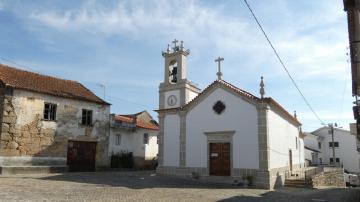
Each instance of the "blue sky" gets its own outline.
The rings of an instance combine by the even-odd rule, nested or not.
[[[121,114],[134,113],[145,109],[149,111],[156,109],[158,105],[158,86],[163,78],[163,59],[160,52],[175,38],[184,41],[185,47],[191,50],[188,60],[188,78],[199,85],[203,89],[216,78],[217,65],[213,60],[219,56],[226,58],[223,64],[223,79],[258,96],[260,76],[264,76],[266,96],[272,97],[284,106],[291,113],[296,110],[305,130],[310,131],[320,127],[320,123],[307,107],[287,76],[254,21],[242,0],[220,1],[173,0],[85,1],[63,1],[59,0],[43,1],[38,0],[30,1],[0,0],[0,63],[62,78],[80,81],[98,95],[103,97],[103,90],[98,84],[106,85],[106,100],[112,104],[111,112]],[[325,123],[336,122],[345,128],[353,121],[351,107],[352,106],[350,65],[347,61],[348,42],[346,14],[343,10],[342,1],[336,0],[299,1],[283,0],[262,1],[258,0],[248,0],[289,70],[318,115]]]

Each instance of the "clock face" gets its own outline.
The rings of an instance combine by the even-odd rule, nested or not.
[[[177,99],[175,95],[170,95],[167,100],[167,104],[170,106],[172,106],[176,105],[177,101]]]

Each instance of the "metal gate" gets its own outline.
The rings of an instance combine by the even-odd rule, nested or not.
[[[95,167],[96,147],[96,142],[73,141],[69,141],[68,144],[67,160],[68,170],[71,171],[85,172],[88,171],[95,171]]]

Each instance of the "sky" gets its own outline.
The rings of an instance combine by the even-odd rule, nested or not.
[[[164,77],[164,59],[160,54],[173,39],[184,40],[184,46],[192,51],[188,57],[188,78],[203,89],[216,79],[217,65],[214,61],[219,55],[225,59],[222,65],[223,79],[259,97],[260,76],[264,77],[266,96],[273,98],[292,114],[296,109],[298,118],[303,124],[303,130],[312,131],[320,127],[320,122],[309,109],[283,69],[243,1],[239,0],[218,1],[214,0],[144,0],[104,1],[86,0],[70,1],[56,0],[44,1],[36,0],[30,1],[0,0],[0,63],[39,73],[67,79],[79,81],[103,99],[105,89],[105,100],[111,103],[111,112],[118,114],[129,114],[147,110],[157,119],[155,111],[158,107],[158,88]],[[301,1],[283,0],[262,1],[257,0],[248,0],[263,27],[301,90],[323,123],[335,123],[348,130],[350,122],[354,122],[352,114],[351,75],[349,57],[347,23],[342,1],[336,0],[305,0]]]

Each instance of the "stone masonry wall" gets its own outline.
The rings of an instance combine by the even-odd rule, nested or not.
[[[1,139],[0,154],[3,156],[22,156],[27,155],[34,156],[51,155],[51,154],[44,152],[44,148],[48,147],[54,143],[55,130],[50,128],[44,128],[40,118],[39,114],[36,115],[33,121],[27,124],[20,126],[16,124],[17,118],[14,107],[12,103],[12,96],[6,95],[4,98],[3,116],[1,126],[2,131],[1,132],[0,141]],[[58,156],[64,156],[59,153],[55,151],[52,152]]]
[[[326,172],[321,173],[312,177],[312,183],[313,187],[329,186],[336,187],[345,187],[345,182],[344,173],[342,169],[339,169],[337,170]]]
[[[0,113],[2,110],[2,116],[0,116],[1,131],[0,138],[0,157],[16,157],[20,156],[25,157],[59,157],[66,158],[68,145],[68,140],[79,141],[89,141],[97,143],[96,150],[96,168],[109,166],[108,152],[109,124],[109,114],[110,110],[109,106],[84,101],[62,98],[33,92],[18,90],[14,90],[10,93],[0,93]],[[57,105],[56,116],[56,120],[51,121],[43,120],[44,107],[44,103],[53,103]],[[93,121],[92,126],[85,126],[81,124],[82,109],[93,110]]]

